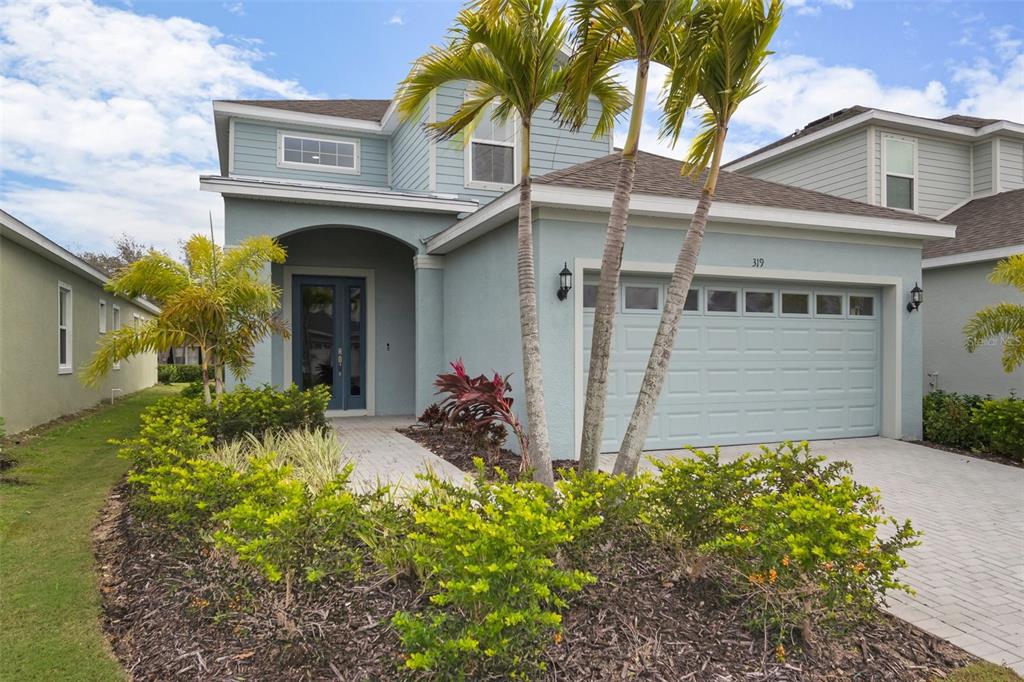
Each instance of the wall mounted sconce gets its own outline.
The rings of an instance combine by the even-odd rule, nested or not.
[[[572,287],[573,273],[567,268],[567,261],[559,275],[559,288],[557,292],[557,296],[559,300],[564,301]]]
[[[913,312],[918,310],[923,300],[923,291],[915,281],[915,285],[910,292],[910,300],[907,305],[907,312]]]

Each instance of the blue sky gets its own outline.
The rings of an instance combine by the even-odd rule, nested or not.
[[[218,196],[198,192],[197,176],[217,168],[209,100],[224,97],[390,97],[412,61],[443,36],[460,4],[451,2],[282,2],[243,0],[134,2],[75,0],[33,3],[0,1],[0,86],[3,108],[0,141],[0,206],[71,248],[103,249],[121,231],[166,248],[206,224],[208,210],[219,220],[222,205]],[[808,121],[853,103],[939,117],[954,111],[1024,121],[1024,4],[1017,2],[867,2],[863,0],[791,0],[773,45],[776,53],[765,73],[765,89],[742,108],[731,130],[728,155],[737,156],[795,130]],[[654,106],[647,116],[642,145],[647,149],[680,156],[656,136],[658,111]],[[621,76],[632,83],[628,66]]]

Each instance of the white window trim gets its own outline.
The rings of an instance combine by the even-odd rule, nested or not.
[[[742,289],[738,287],[718,286],[708,285],[704,287],[704,293],[703,310],[705,315],[722,316],[740,316],[743,309],[743,300]],[[736,309],[732,311],[711,311],[708,302],[708,297],[712,291],[730,291],[735,293],[737,305]]]
[[[105,299],[99,299],[98,303],[99,311],[99,319],[98,332],[102,335],[107,333],[107,305]]]
[[[878,298],[875,294],[851,292],[847,294],[845,304],[847,317],[852,320],[872,320],[878,318]],[[855,315],[851,313],[852,308],[849,301],[850,297],[868,298],[872,299],[872,315]]]
[[[481,143],[513,148],[513,184],[472,180],[472,152],[474,139],[471,133],[464,146],[464,184],[466,188],[499,191],[507,191],[517,186],[521,182],[520,165],[520,150],[519,119],[518,115],[511,115],[507,122],[513,127],[513,138],[511,144],[492,140],[480,140]],[[489,105],[486,110],[492,110]],[[489,115],[486,111],[484,115]]]
[[[114,304],[112,307],[112,331],[116,332],[121,328],[120,321],[120,306]],[[112,364],[112,370],[121,370],[121,365],[120,361],[117,361]]]
[[[277,134],[277,167],[284,168],[319,171],[352,175],[359,175],[361,164],[361,145],[359,139],[322,135],[278,129]],[[347,168],[299,162],[284,161],[284,141],[285,136],[327,142],[352,144],[354,148],[353,168]]]
[[[633,281],[627,283],[623,282],[620,286],[619,306],[622,313],[651,315],[653,314],[660,315],[664,304],[665,296],[664,288],[660,283],[637,281]],[[626,304],[626,287],[647,288],[654,288],[657,292],[657,299],[656,308],[652,309],[642,308],[628,308]]]
[[[814,298],[811,291],[784,289],[779,291],[778,308],[780,317],[789,318],[809,318],[813,317],[814,303]],[[787,313],[783,311],[782,297],[787,294],[792,295],[799,295],[807,297],[807,313]]]
[[[759,288],[754,288],[744,288],[742,294],[740,303],[741,309],[741,314],[745,316],[756,317],[778,317],[780,298],[776,290]],[[767,293],[772,295],[773,301],[771,312],[751,312],[746,310],[746,293]]]
[[[881,137],[880,163],[881,177],[880,187],[881,201],[880,205],[886,208],[913,213],[919,213],[919,179],[918,144],[916,138],[887,133],[883,133]],[[912,144],[913,171],[912,175],[900,173],[890,173],[887,169],[887,142],[890,139]],[[910,178],[913,184],[912,199],[912,209],[888,206],[886,180],[891,175],[895,177]]]
[[[73,374],[73,289],[70,285],[58,280],[57,318],[58,324],[58,331],[57,335],[58,341],[57,357],[58,363],[58,375]],[[66,357],[66,363],[60,363],[60,329],[65,329]],[[63,291],[67,291],[66,320],[61,326],[60,315],[61,296]]]
[[[814,291],[812,298],[812,309],[813,317],[824,319],[840,319],[846,317],[846,297],[842,291]],[[837,314],[833,314],[817,313],[817,298],[819,295],[824,296],[838,296],[840,300],[841,311]]]

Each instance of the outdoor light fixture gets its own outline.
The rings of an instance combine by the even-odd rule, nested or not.
[[[910,292],[910,300],[907,305],[907,312],[913,312],[918,310],[923,300],[923,290],[919,287],[916,281],[915,285]]]
[[[558,299],[564,301],[572,287],[573,273],[567,268],[567,261],[559,275],[559,280],[560,286],[557,292]]]

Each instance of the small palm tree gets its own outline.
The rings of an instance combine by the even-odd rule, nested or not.
[[[406,119],[417,113],[433,92],[449,82],[468,81],[467,97],[450,118],[427,125],[438,139],[448,139],[469,131],[493,107],[493,119],[502,122],[516,119],[520,143],[520,194],[517,247],[517,263],[522,350],[527,419],[531,452],[527,453],[537,481],[553,486],[549,438],[545,414],[533,248],[530,163],[531,126],[535,114],[543,103],[558,96],[564,87],[565,75],[560,54],[569,32],[564,10],[553,8],[553,0],[493,0],[468,6],[459,13],[447,45],[435,48],[418,60],[398,90],[399,112]],[[605,135],[613,129],[615,117],[628,106],[628,94],[607,73],[595,75],[587,93],[599,102],[600,110],[595,136]]]
[[[567,85],[556,110],[563,121],[577,129],[587,120],[587,105],[593,74],[604,73],[621,63],[636,61],[636,72],[628,132],[622,146],[617,179],[604,243],[594,316],[590,360],[584,410],[579,467],[580,472],[597,470],[608,389],[608,369],[623,249],[627,230],[630,198],[633,185],[651,63],[669,64],[671,53],[668,47],[673,37],[684,31],[693,0],[580,0],[573,6],[574,52],[566,72]]]
[[[695,180],[706,171],[700,197],[677,259],[667,290],[661,318],[638,397],[615,463],[614,472],[635,475],[643,447],[668,368],[686,297],[692,281],[720,171],[721,160],[729,124],[739,105],[759,90],[759,78],[769,53],[768,46],[781,18],[782,4],[779,0],[699,0],[688,31],[678,36],[673,47],[675,55],[665,103],[665,121],[661,134],[675,141],[681,133],[684,116],[698,96],[704,108],[701,129],[692,142],[681,172]]]
[[[160,314],[136,327],[124,327],[105,336],[85,372],[84,381],[94,386],[118,361],[145,352],[162,351],[172,346],[195,345],[201,352],[205,401],[211,402],[209,385],[213,380],[218,394],[222,393],[225,366],[241,379],[251,370],[253,349],[258,342],[272,334],[288,337],[288,329],[276,313],[281,298],[278,288],[262,279],[262,274],[267,264],[285,262],[285,250],[269,236],[250,237],[226,252],[209,238],[196,234],[184,246],[187,266],[154,249],[125,269],[108,283],[106,288],[114,294],[127,297],[142,296],[162,302]]]
[[[985,340],[996,338],[1002,339],[1003,346],[1002,365],[1005,372],[1010,373],[1024,365],[1024,305],[1006,302],[980,309],[966,324],[964,328],[966,350],[973,353]],[[1012,286],[1024,295],[1024,253],[1012,255],[998,262],[989,278],[992,283]]]

